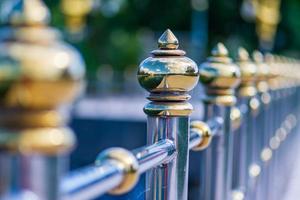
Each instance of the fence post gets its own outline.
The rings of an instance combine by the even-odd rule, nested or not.
[[[260,184],[260,186],[257,186],[256,191],[255,190],[256,195],[253,199],[266,199],[266,196],[268,188],[264,186],[267,185],[268,170],[267,167],[269,161],[272,155],[272,151],[269,147],[269,140],[270,136],[269,132],[271,131],[271,114],[270,110],[271,100],[271,95],[269,89],[268,80],[270,77],[270,68],[268,64],[264,60],[264,56],[260,51],[255,50],[252,55],[255,64],[257,68],[256,79],[257,96],[261,103],[259,114],[256,121],[257,123],[256,125],[257,129],[255,134],[259,135],[258,136],[258,150],[259,155],[258,155],[260,162],[261,168],[261,172],[258,180],[257,180]]]
[[[158,40],[158,49],[151,52],[152,56],[143,61],[140,65],[138,72],[138,80],[142,87],[151,93],[148,98],[151,102],[144,107],[144,112],[148,115],[147,132],[147,141],[149,145],[161,140],[169,140],[173,142],[176,148],[176,155],[171,161],[156,168],[149,170],[146,174],[146,199],[151,200],[155,199],[166,200],[183,200],[187,199],[189,150],[188,146],[189,138],[189,116],[193,110],[192,105],[186,101],[191,97],[186,93],[194,88],[198,81],[198,68],[195,62],[184,56],[185,52],[181,50],[177,49],[179,45],[177,39],[168,28]]]
[[[61,112],[61,106],[70,103],[82,89],[83,84],[84,66],[81,58],[78,53],[60,40],[59,32],[47,26],[51,14],[41,0],[25,0],[1,2],[1,9],[2,23],[8,26],[1,29],[0,56],[1,89],[0,122],[0,199],[36,199],[53,200],[58,199],[59,181],[63,172],[67,169],[67,163],[64,155],[68,153],[75,145],[75,137],[73,133],[66,125],[67,116]]]
[[[239,100],[238,105],[244,115],[243,122],[241,126],[240,131],[236,136],[238,138],[239,144],[237,155],[237,159],[236,157],[234,167],[236,169],[235,174],[236,179],[234,179],[233,183],[233,187],[235,191],[241,194],[245,197],[249,195],[248,190],[250,186],[249,185],[253,185],[253,179],[250,180],[250,171],[256,177],[260,171],[260,166],[256,162],[256,148],[257,140],[255,132],[255,121],[254,116],[257,115],[260,103],[255,96],[257,92],[255,83],[257,70],[256,65],[250,60],[248,52],[243,48],[239,48],[237,55],[237,64],[241,71],[241,83],[238,89]]]
[[[200,185],[200,194],[199,199],[212,200],[226,200],[231,199],[231,188],[233,144],[233,137],[231,129],[231,118],[230,118],[232,106],[236,103],[235,90],[240,81],[240,72],[238,68],[228,56],[228,52],[223,44],[219,43],[212,51],[212,56],[204,63],[200,65],[200,80],[205,89],[205,96],[203,100],[205,107],[205,120],[218,116],[224,118],[224,125],[222,131],[213,138],[210,146],[205,151],[201,162],[203,166]]]

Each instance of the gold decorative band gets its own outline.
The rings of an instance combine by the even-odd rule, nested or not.
[[[188,116],[192,113],[193,109],[193,107],[190,103],[186,102],[150,102],[144,107],[144,111],[147,115],[152,116]]]
[[[66,117],[62,115],[63,114],[56,110],[3,110],[3,108],[0,112],[1,112],[0,117],[0,126],[3,127],[10,128],[8,127],[17,128],[28,128],[39,127],[37,128],[46,127],[55,127],[62,126],[64,125],[66,121]]]
[[[55,127],[57,128],[34,128],[24,129],[20,131],[16,130],[6,129],[0,129],[0,150],[10,151],[12,152],[26,154],[34,154],[51,155],[55,155],[67,153],[73,149],[75,145],[76,141],[74,134],[69,128],[63,127],[59,127],[61,128]]]

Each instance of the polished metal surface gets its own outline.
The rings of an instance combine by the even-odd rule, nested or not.
[[[219,43],[212,51],[212,56],[204,63],[200,65],[200,80],[205,89],[205,97],[202,99],[205,104],[205,113],[204,120],[206,121],[214,117],[221,117],[224,121],[222,129],[212,140],[212,144],[205,151],[201,159],[201,166],[200,182],[205,185],[202,185],[198,188],[199,193],[199,199],[218,200],[231,199],[232,170],[233,154],[233,134],[231,129],[232,123],[232,113],[231,108],[236,102],[235,89],[240,82],[240,70],[232,61],[228,56],[228,52],[223,44]]]
[[[147,200],[187,200],[190,191],[199,194],[189,198],[205,200],[282,200],[289,182],[293,162],[295,158],[292,148],[298,145],[299,138],[300,98],[300,60],[254,51],[251,59],[245,48],[239,48],[235,62],[229,57],[228,51],[222,43],[218,43],[207,60],[198,67],[196,63],[185,55],[185,51],[179,49],[179,41],[168,28],[158,40],[158,49],[152,51],[150,56],[140,63],[137,75],[139,83],[149,94],[149,103],[145,105],[144,111],[147,116],[147,145],[130,151],[119,147],[106,149],[100,153],[93,164],[68,173],[68,155],[77,143],[73,131],[67,127],[69,105],[84,89],[84,63],[78,52],[72,47],[63,42],[59,31],[48,26],[51,16],[42,0],[4,0],[0,9],[0,18],[2,25],[0,34],[0,200],[73,200],[94,199],[104,194],[121,195],[130,192],[142,180],[141,175],[145,174],[144,190],[141,196]],[[257,0],[256,25],[261,47],[265,49],[270,48],[279,19],[279,1]],[[93,0],[62,0],[61,5],[69,31],[75,33],[83,30],[86,22],[86,17],[92,8]],[[205,90],[201,100],[204,104],[204,118],[190,121],[190,115],[194,110],[192,104],[187,101],[191,98],[189,93],[196,85],[200,81]],[[190,167],[197,171],[196,183],[189,186],[188,175]],[[190,150],[194,151],[198,161],[190,165]]]
[[[189,121],[188,117],[174,117],[170,118],[152,117],[148,117],[148,144],[151,144],[162,139],[166,138],[173,141],[175,145],[177,151],[175,156],[167,163],[156,168],[152,169],[146,173],[146,199],[169,199],[167,200],[176,199],[187,199],[188,179],[188,162],[189,150],[188,146],[189,136]]]
[[[152,168],[168,162],[174,155],[175,150],[173,142],[165,139],[154,144],[136,149],[131,152],[120,148],[113,148],[101,153],[97,159],[95,164],[73,172],[65,176],[61,184],[61,192],[63,199],[91,199],[96,197],[109,191],[113,194],[118,194],[125,193],[134,187],[139,178],[139,175]]]
[[[256,76],[257,72],[257,68],[255,64],[250,60],[248,52],[243,48],[239,48],[238,51],[237,62],[236,62],[240,69],[241,73],[241,83],[238,90],[239,96],[246,97],[250,97],[254,96],[257,92],[255,85]]]
[[[151,52],[152,56],[144,60],[140,65],[138,71],[138,79],[141,86],[145,89],[150,92],[148,99],[154,102],[147,105],[144,110],[145,110],[146,114],[155,115],[159,113],[163,115],[171,115],[175,111],[174,116],[180,116],[180,110],[182,110],[184,117],[187,113],[183,110],[192,110],[192,108],[183,103],[191,97],[186,93],[194,88],[197,83],[199,78],[198,73],[198,68],[195,62],[184,56],[185,52],[177,49],[179,45],[177,39],[172,32],[168,28],[159,39],[158,42],[159,49]],[[169,103],[154,103],[158,101],[167,102]],[[180,100],[181,104],[175,102]]]
[[[83,88],[84,64],[82,58],[76,50],[63,42],[58,31],[48,26],[50,19],[50,12],[41,0],[18,0],[12,1],[8,0],[1,2],[0,17],[2,25],[0,32],[0,54],[1,60],[0,64],[1,82],[0,108],[1,112],[0,117],[0,159],[6,163],[15,162],[11,173],[9,168],[0,167],[0,174],[9,174],[7,179],[0,186],[0,199],[10,199],[17,194],[19,199],[35,199],[52,200],[59,199],[59,181],[68,168],[64,158],[74,147],[76,142],[74,134],[66,125],[67,121],[67,115],[62,113],[59,108],[70,103],[81,93]],[[10,183],[14,173],[18,174],[16,179]],[[26,197],[27,194],[32,194],[32,197]]]
[[[213,118],[206,122],[206,123],[199,121],[192,121],[191,124],[189,147],[190,150],[197,151],[201,151],[207,148],[210,144],[213,137],[218,134],[223,125],[223,119],[218,117],[217,118]]]
[[[200,80],[203,85],[205,85],[205,91],[206,89],[204,101],[208,103],[214,103],[222,105],[231,105],[235,104],[236,100],[234,88],[237,87],[240,82],[240,71],[237,67],[232,61],[232,59],[228,57],[228,51],[225,46],[220,42],[212,51],[212,56],[207,59],[207,62],[201,64],[200,69]]]
[[[72,172],[64,177],[60,185],[60,192],[63,199],[91,199],[101,195],[119,186],[122,182],[125,176],[124,169],[116,159],[100,158],[103,161],[97,164],[89,166]],[[155,167],[160,166],[169,162],[173,159],[176,153],[176,149],[174,143],[170,140],[161,140],[154,144],[136,149],[132,151],[132,155],[134,155],[136,160],[138,163],[138,173],[142,174]],[[202,143],[203,139],[202,134],[205,135],[202,131],[202,133],[191,131],[189,145],[190,143],[189,149],[192,149]],[[211,130],[211,134],[214,135],[219,131],[223,123],[222,118],[216,118],[208,121],[207,123]]]
[[[176,152],[174,156],[169,162],[155,168],[149,170],[146,174],[146,199],[151,200],[157,199],[162,200],[183,200],[187,199],[188,193],[188,171],[189,149],[189,134],[190,126],[189,121],[189,116],[193,108],[187,101],[190,97],[187,93],[198,83],[198,68],[195,62],[184,56],[185,52],[177,49],[179,45],[178,40],[168,28],[158,40],[158,45],[159,49],[152,51],[152,57],[149,57],[140,64],[138,72],[138,79],[141,86],[151,93],[148,98],[151,102],[144,107],[144,112],[148,115],[147,130],[147,144],[150,145],[159,141],[167,139],[174,143]]]
[[[92,199],[99,196],[116,187],[122,182],[124,174],[122,172],[122,168],[113,161],[108,160],[102,163],[101,166],[89,166],[84,168],[77,171],[74,171],[70,173],[65,177],[63,179],[60,186],[60,192],[63,200],[73,200]]]

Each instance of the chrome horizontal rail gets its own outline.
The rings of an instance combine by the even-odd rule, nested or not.
[[[108,159],[98,166],[96,165],[88,166],[74,171],[65,176],[62,180],[60,186],[62,198],[64,200],[78,200],[91,199],[101,195],[115,188],[122,183],[124,177],[124,173],[123,169],[118,162],[110,159]],[[132,153],[137,160],[139,165],[138,169],[138,173],[141,174],[152,168],[168,162],[171,160],[176,151],[175,147],[172,141],[167,139],[159,141],[155,144],[139,148],[132,151]],[[211,131],[212,136],[216,134],[220,129],[223,123],[222,118],[213,118],[207,122],[208,125]],[[189,149],[191,150],[197,146],[203,141],[203,137],[192,129],[190,135]]]
[[[139,164],[139,174],[141,174],[154,167],[166,162],[171,159],[173,155],[176,150],[174,145],[172,141],[168,140],[162,140],[152,145],[139,148],[140,149],[133,150],[133,153],[137,159]]]
[[[111,159],[107,159],[107,161],[102,162],[100,166],[95,165],[76,170],[63,178],[61,186],[61,192],[64,200],[83,199],[89,199],[94,198],[103,194],[115,188],[122,183],[124,176],[124,168],[120,167],[120,163]],[[138,172],[140,174],[153,167],[157,166],[161,164],[168,159],[170,159],[175,151],[174,146],[172,142],[168,140],[163,140],[165,141],[160,141],[155,144],[137,149],[132,151],[133,154],[137,160],[139,165]]]
[[[122,169],[116,163],[111,161],[107,161],[100,166],[94,166],[96,165],[86,167],[72,172],[62,179],[61,187],[62,200],[78,200],[91,199],[96,197],[106,192],[111,189],[116,187],[122,182],[123,176]]]

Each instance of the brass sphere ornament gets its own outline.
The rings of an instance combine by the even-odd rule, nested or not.
[[[0,86],[0,118],[1,134],[10,133],[15,137],[13,145],[9,145],[11,150],[22,151],[24,149],[18,149],[21,143],[28,149],[39,151],[42,153],[55,153],[59,146],[70,146],[74,145],[75,140],[71,133],[65,126],[66,117],[59,111],[61,107],[70,103],[82,92],[84,83],[83,79],[85,71],[84,67],[84,63],[79,53],[72,47],[64,43],[58,30],[48,27],[48,23],[50,20],[50,12],[42,1],[38,0],[17,0],[15,1],[5,0],[0,11],[1,21],[4,26],[0,30],[1,34],[0,43],[0,71],[2,82]],[[36,139],[36,143],[42,141],[44,143],[40,145],[28,140],[29,144],[24,144],[21,135],[30,132],[40,135],[31,137]],[[59,131],[63,136],[52,138],[49,131],[57,135]],[[9,143],[1,140],[1,144]],[[43,140],[41,135],[45,136]]]
[[[238,130],[242,123],[242,115],[241,111],[238,107],[234,106],[231,110],[230,114],[230,118],[232,125],[233,130]]]
[[[195,151],[201,151],[207,148],[210,144],[212,140],[213,136],[213,134],[208,124],[205,123],[201,121],[195,120],[197,121],[192,121],[190,125],[191,131],[196,132],[202,139],[200,143],[192,149]]]
[[[168,29],[167,29],[158,40],[158,49],[151,52],[152,56],[141,62],[137,73],[139,84],[151,94],[148,97],[152,102],[145,106],[144,110],[147,115],[155,115],[184,116],[189,114],[192,110],[192,106],[185,102],[191,97],[187,93],[196,86],[199,78],[197,64],[192,60],[186,56],[184,51],[178,49],[179,43],[174,34]],[[167,102],[167,104],[161,103],[162,102]]]
[[[228,55],[228,51],[222,43],[218,43],[212,51],[212,56],[207,59],[207,61],[200,65],[200,80],[204,87],[206,92],[204,99],[204,103],[215,104],[229,106],[236,104],[235,89],[239,84],[240,82],[240,71],[236,64],[232,62],[232,60]]]
[[[116,163],[119,168],[124,172],[123,179],[119,186],[108,192],[111,194],[123,194],[130,191],[137,183],[139,179],[139,165],[138,161],[134,155],[129,151],[125,149],[121,148],[110,148],[105,151],[99,154],[95,162],[95,166],[99,166],[105,162],[112,162]]]
[[[257,92],[256,87],[256,77],[257,69],[256,65],[252,62],[246,49],[242,48],[239,48],[238,51],[237,60],[236,58],[236,63],[239,67],[241,72],[241,83],[238,89],[238,92],[241,97],[250,97],[255,96]]]

